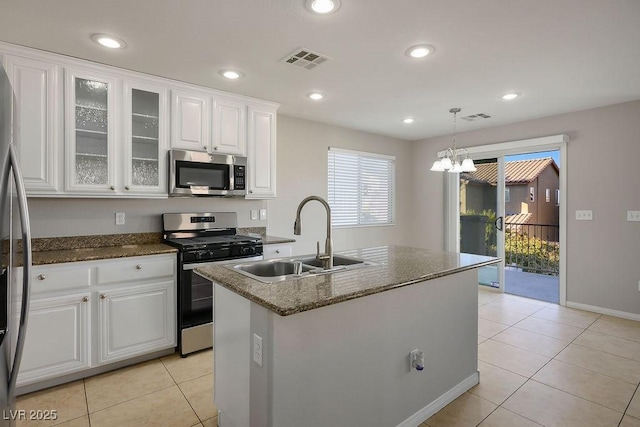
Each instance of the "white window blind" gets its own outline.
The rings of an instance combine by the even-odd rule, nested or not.
[[[330,147],[328,155],[328,201],[332,210],[332,226],[337,227],[365,225],[378,225],[393,224],[394,200],[395,157],[354,151],[336,149]]]

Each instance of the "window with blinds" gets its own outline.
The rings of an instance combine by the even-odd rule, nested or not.
[[[333,148],[330,147],[328,155],[328,199],[332,212],[332,227],[341,227],[365,225],[393,225],[394,202],[395,157]]]

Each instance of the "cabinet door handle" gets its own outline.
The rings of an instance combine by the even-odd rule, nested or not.
[[[142,270],[143,266],[140,264],[138,264],[134,267],[138,270]]]
[[[38,280],[45,280],[47,276],[45,274],[41,274],[37,276]]]
[[[89,301],[89,297],[86,296],[82,298],[82,302],[86,302],[85,303]]]
[[[106,294],[102,293],[103,294],[100,294],[99,298],[102,299],[106,299]]]
[[[252,194],[253,192],[253,190],[249,190],[249,193]]]
[[[114,186],[110,186],[111,191],[112,190],[115,190],[117,188]]]
[[[205,145],[204,144],[203,148],[206,152],[207,149],[207,146]]]
[[[281,250],[277,249],[274,251],[278,254],[281,252],[279,251]]]
[[[218,148],[217,146],[213,148],[215,149],[213,150],[216,150],[217,152]]]
[[[125,186],[125,190],[130,190],[130,186]]]

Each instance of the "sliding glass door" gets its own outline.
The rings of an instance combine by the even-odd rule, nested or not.
[[[446,227],[447,231],[446,250],[500,257],[504,261],[496,266],[479,270],[478,284],[495,287],[504,292],[566,305],[566,261],[564,255],[566,236],[566,171],[567,155],[566,144],[568,137],[564,135],[553,136],[471,147],[466,150],[476,165],[477,171],[470,173],[446,174]]]
[[[476,172],[460,173],[458,185],[459,189],[459,251],[462,252],[504,258],[503,218],[504,203],[500,201],[504,199],[504,185],[503,172],[504,162],[502,157],[474,159]],[[478,284],[500,288],[502,283],[504,263],[485,267],[478,270]]]

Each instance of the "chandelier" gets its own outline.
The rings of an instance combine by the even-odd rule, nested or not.
[[[476,171],[476,168],[472,159],[468,157],[468,152],[465,148],[459,149],[455,148],[457,143],[456,136],[456,114],[462,110],[459,108],[452,108],[448,111],[454,115],[453,148],[448,148],[444,151],[438,154],[438,158],[433,164],[430,170],[442,172],[447,171],[451,173],[470,172]],[[458,154],[463,154],[467,156],[461,162]]]

